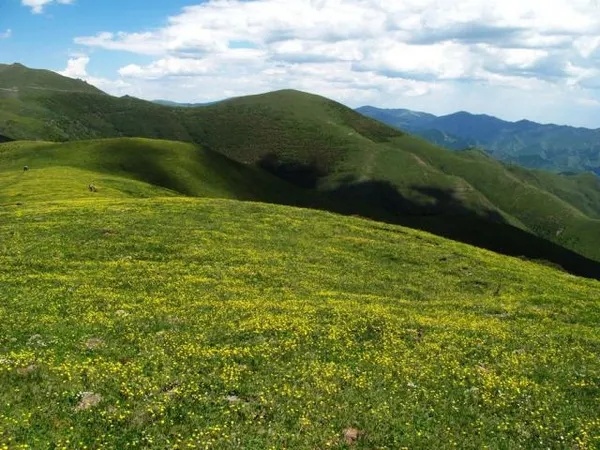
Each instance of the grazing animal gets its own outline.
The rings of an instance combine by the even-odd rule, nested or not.
[[[97,192],[97,189],[95,185],[93,184],[89,184],[88,188],[90,192]]]
[[[28,171],[29,170],[29,166],[25,165],[23,168],[23,171]]]

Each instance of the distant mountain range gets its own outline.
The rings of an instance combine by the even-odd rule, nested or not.
[[[514,122],[505,121],[489,115],[477,115],[462,111],[453,114],[442,116],[404,109],[383,109],[365,105],[355,110],[362,114],[380,121],[396,128],[415,134],[435,144],[454,150],[478,147],[499,160],[531,168],[544,169],[559,172],[571,172],[592,171],[600,174],[600,130],[550,124],[541,124],[526,120]]]

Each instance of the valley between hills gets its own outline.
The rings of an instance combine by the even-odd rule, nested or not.
[[[0,67],[0,358],[0,449],[27,448],[432,448],[599,448],[600,360],[600,182],[593,173],[558,174],[506,164],[477,149],[450,151],[328,99],[291,89],[190,107],[153,103],[130,97],[113,97],[84,82],[15,64]]]

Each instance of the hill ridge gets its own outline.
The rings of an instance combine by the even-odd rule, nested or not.
[[[93,93],[101,95],[109,95],[81,79],[74,79],[63,76],[53,71],[44,69],[32,69],[18,63],[9,65],[7,64],[0,64],[0,90],[18,92],[22,90],[34,89],[41,90],[53,90],[59,92],[82,92]]]
[[[503,165],[478,152],[449,152],[362,115],[341,104],[317,95],[287,89],[274,92],[230,99],[209,105],[192,108],[171,108],[131,97],[120,98],[92,93],[56,92],[31,90],[17,99],[0,98],[0,133],[11,137],[63,141],[126,137],[140,137],[190,142],[257,170],[268,173],[314,197],[311,204],[346,214],[356,214],[387,222],[409,224],[460,240],[511,253],[544,254],[525,247],[532,245],[526,239],[514,238],[522,248],[510,243],[507,236],[532,234],[600,261],[600,240],[598,222],[600,218],[600,192],[593,179],[534,173]],[[485,227],[492,227],[501,237],[489,232]],[[582,212],[584,216],[573,213],[573,208]],[[283,203],[296,202],[282,198]]]

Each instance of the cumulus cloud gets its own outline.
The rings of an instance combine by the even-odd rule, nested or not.
[[[122,80],[112,80],[104,78],[96,77],[89,75],[87,71],[87,67],[90,61],[90,57],[83,54],[75,54],[68,61],[65,69],[56,73],[71,78],[75,78],[83,80],[101,89],[116,95],[120,95],[126,92],[130,88],[130,84]]]
[[[585,90],[597,89],[599,78],[596,68],[600,59],[600,11],[596,0],[505,0],[498,2],[479,0],[406,0],[395,2],[375,0],[209,0],[200,4],[183,8],[180,13],[168,18],[162,28],[124,32],[113,30],[76,38],[75,42],[86,47],[144,55],[152,61],[146,64],[129,64],[119,69],[119,76],[125,79],[143,80],[147,97],[160,88],[156,83],[160,80],[164,94],[179,92],[204,97],[186,99],[191,101],[228,92],[241,94],[289,86],[303,88],[357,105],[369,99],[379,104],[393,97],[439,96],[467,83],[474,83],[492,90],[505,88],[534,92],[551,88],[562,95],[593,95]],[[50,0],[22,0],[34,3],[46,3]]]
[[[83,78],[87,77],[87,71],[86,69],[90,59],[87,55],[76,55],[68,60],[67,66],[64,70],[59,72],[61,75],[72,78]]]
[[[37,14],[41,14],[45,7],[53,3],[62,4],[72,4],[75,0],[22,0],[21,3],[24,6],[31,8],[32,13]]]
[[[7,39],[11,37],[12,35],[12,30],[10,29],[5,30],[7,31],[1,32],[0,33],[0,39]]]

